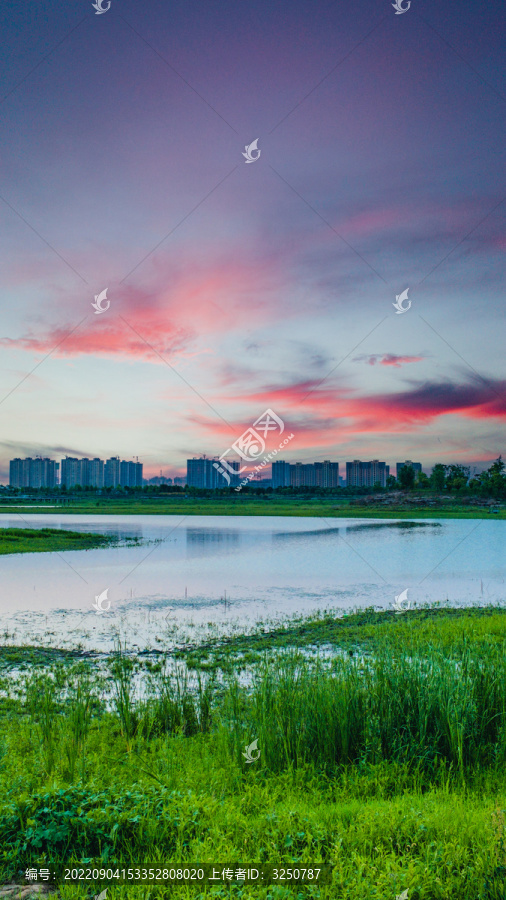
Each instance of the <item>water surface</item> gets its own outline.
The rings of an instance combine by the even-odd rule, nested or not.
[[[410,604],[438,601],[457,605],[505,601],[505,566],[506,522],[494,520],[381,520],[278,517],[177,516],[104,516],[61,514],[24,514],[22,523],[13,513],[0,515],[1,527],[48,527],[113,534],[120,538],[139,537],[142,545],[53,553],[20,554],[1,557],[0,631],[9,642],[36,641],[60,646],[82,644],[89,648],[109,649],[119,633],[132,645],[157,647],[167,639],[180,640],[183,626],[200,635],[207,630],[241,630],[258,622],[325,609],[390,608],[395,596],[407,588]],[[110,610],[97,615],[92,603],[107,588]]]

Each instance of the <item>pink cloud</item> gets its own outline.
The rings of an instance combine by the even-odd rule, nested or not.
[[[442,415],[457,414],[477,419],[485,418],[506,418],[506,381],[473,377],[471,381],[464,384],[427,382],[418,384],[403,392],[359,397],[342,388],[321,388],[318,382],[303,382],[275,390],[265,391],[249,398],[260,404],[270,405],[276,410],[293,410],[300,414],[306,409],[311,413],[324,414],[326,419],[354,419],[354,430],[377,431],[390,431],[397,426],[423,425]]]
[[[47,353],[52,351],[54,356],[74,357],[85,354],[112,356],[144,358],[157,360],[154,350],[161,354],[171,355],[183,350],[186,338],[182,332],[178,334],[174,329],[157,327],[160,323],[152,319],[137,323],[139,332],[137,336],[125,322],[119,320],[106,327],[95,327],[91,322],[78,328],[66,327],[56,327],[38,337],[31,334],[18,339],[3,338],[0,342],[1,346],[27,350],[36,353]]]
[[[400,367],[405,364],[423,361],[424,357],[422,356],[401,356],[393,354],[374,355],[364,355],[355,357],[354,360],[358,362],[363,361],[370,365],[374,365],[377,363],[384,366],[389,366]]]
[[[119,284],[108,288],[109,310],[99,317],[91,309],[92,294],[86,302],[80,297],[78,309],[75,299],[72,305],[77,321],[88,313],[84,322],[78,328],[67,319],[67,323],[50,326],[38,333],[33,329],[18,338],[4,338],[0,340],[2,346],[69,357],[87,354],[128,358],[141,358],[158,362],[157,355],[192,354],[192,349],[199,339],[214,333],[243,332],[253,324],[257,327],[275,318],[279,307],[269,301],[281,284],[281,278],[272,263],[264,264],[238,258],[231,260],[213,262],[199,267],[181,264],[170,271],[155,264],[155,286],[151,289]]]
[[[247,403],[253,411],[250,418],[232,419],[223,412],[223,400],[220,404],[220,412],[231,424],[209,417],[193,416],[193,423],[229,446],[269,406],[283,419],[286,429],[294,432],[295,438],[291,448],[332,446],[358,434],[400,433],[424,427],[441,416],[457,415],[475,419],[506,419],[506,382],[473,378],[471,382],[460,384],[449,382],[416,384],[403,392],[358,397],[348,389],[322,387],[318,381],[306,381],[283,387],[271,388],[246,396],[227,398],[226,403]]]

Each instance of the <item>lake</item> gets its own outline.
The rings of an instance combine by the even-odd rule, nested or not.
[[[410,605],[439,601],[459,605],[503,602],[505,598],[506,563],[505,559],[506,521],[489,520],[431,520],[331,519],[286,517],[45,515],[26,513],[21,521],[15,514],[0,514],[1,527],[47,527],[99,532],[141,539],[142,545],[91,550],[1,556],[0,632],[7,641],[110,650],[118,634],[140,650],[180,642],[183,634],[195,637],[243,630],[251,626],[324,609],[347,610],[369,606],[390,609],[396,596],[406,589]],[[94,599],[106,590],[108,611],[100,614],[93,608]]]

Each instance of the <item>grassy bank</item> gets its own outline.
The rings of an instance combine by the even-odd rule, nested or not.
[[[3,675],[0,719],[0,861],[5,879],[20,873],[29,863],[98,859],[132,865],[147,861],[307,864],[331,863],[334,884],[320,887],[214,886],[136,889],[135,896],[281,898],[297,896],[389,900],[407,889],[410,900],[504,900],[506,893],[506,613],[499,609],[393,614],[368,612],[342,619],[311,619],[263,636],[237,638],[234,645],[222,645],[212,671],[192,670],[172,656],[132,657],[120,647],[101,669],[94,660],[63,658],[16,679]],[[243,756],[244,748],[257,739],[261,757],[250,765]],[[326,654],[314,659],[301,650],[325,645]],[[132,887],[115,886],[112,896],[132,897]],[[82,888],[67,886],[61,896],[83,896]]]
[[[179,494],[139,499],[113,497],[96,499],[82,498],[72,501],[67,505],[43,505],[31,506],[32,501],[11,501],[0,506],[0,514],[24,509],[43,514],[140,515],[171,515],[254,516],[291,516],[337,518],[341,517],[415,519],[425,518],[506,519],[506,505],[498,502],[493,508],[499,511],[490,513],[488,508],[470,505],[449,497],[433,502],[428,498],[420,503],[409,500],[390,504],[363,502],[359,499],[331,497],[289,497],[273,494],[254,497],[245,493],[222,497],[210,498],[186,497]]]
[[[400,647],[408,654],[419,654],[434,645],[452,656],[459,653],[462,646],[468,644],[480,652],[490,646],[503,646],[506,639],[506,608],[499,607],[454,608],[447,606],[434,605],[399,615],[392,611],[377,611],[369,609],[337,617],[333,614],[316,614],[304,617],[296,617],[284,625],[249,634],[214,639],[200,644],[196,647],[190,645],[177,651],[176,656],[185,662],[188,667],[204,671],[225,670],[240,670],[262,660],[266,654],[284,650],[296,650],[336,653],[345,652],[350,656],[383,652],[387,649],[393,653]],[[0,648],[0,663],[3,652]]]
[[[108,546],[117,543],[118,539],[114,536],[92,533],[84,533],[68,530],[45,528],[40,529],[18,528],[0,528],[0,555],[18,553],[59,551],[70,550],[83,550]]]

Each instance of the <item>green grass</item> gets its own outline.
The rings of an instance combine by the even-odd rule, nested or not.
[[[61,514],[74,513],[105,515],[131,515],[138,514],[163,515],[291,516],[335,518],[344,517],[399,519],[418,519],[423,518],[506,519],[506,505],[498,502],[495,507],[500,511],[492,515],[487,508],[469,506],[454,497],[446,496],[439,506],[411,506],[402,504],[385,507],[380,503],[371,506],[351,497],[288,497],[281,495],[266,495],[261,498],[245,494],[237,494],[225,497],[198,498],[176,495],[154,498],[85,498],[77,500],[68,506],[38,507],[37,514]],[[12,501],[0,506],[0,513],[7,513],[36,501]]]
[[[245,636],[220,649],[219,665],[210,673],[192,670],[169,654],[150,659],[131,656],[120,646],[101,669],[95,662],[68,660],[33,669],[19,679],[4,674],[0,687],[9,697],[0,706],[0,864],[6,878],[18,875],[29,863],[85,861],[91,858],[126,866],[144,862],[331,863],[334,884],[320,887],[216,886],[135,889],[135,896],[279,898],[300,897],[390,900],[407,889],[410,900],[504,900],[506,893],[506,613],[501,608],[477,610],[421,610],[398,615],[370,611],[338,620],[327,617],[294,623],[263,638]],[[241,753],[256,738],[262,755],[249,765]],[[335,648],[329,656],[314,659],[304,651],[321,643]],[[244,673],[243,651],[256,649],[263,645]],[[113,887],[113,897],[133,897],[132,887]],[[83,896],[82,888],[66,886],[61,897]]]
[[[117,542],[117,538],[113,536],[91,533],[83,533],[69,530],[45,528],[40,529],[18,528],[0,528],[0,555],[17,553],[40,552],[49,552],[69,550],[83,550],[109,546]]]
[[[458,656],[467,645],[482,649],[494,645],[502,646],[506,641],[506,608],[493,606],[462,609],[435,605],[417,609],[398,615],[393,611],[377,611],[370,609],[345,614],[338,619],[333,613],[317,613],[304,617],[298,617],[274,628],[265,627],[250,634],[218,638],[193,646],[178,650],[175,656],[185,660],[188,667],[210,671],[230,667],[239,669],[260,661],[266,652],[299,648],[344,650],[350,655],[384,649],[395,650],[400,648],[409,653],[423,652],[424,648],[437,646],[446,653]]]

